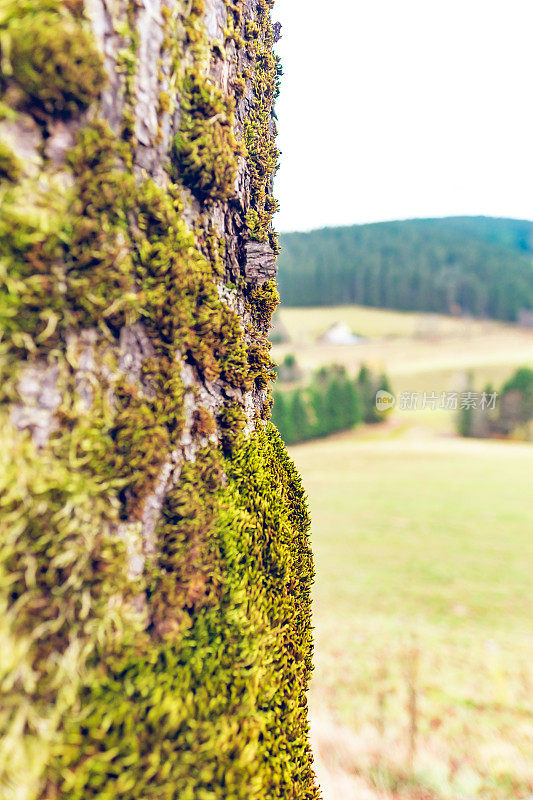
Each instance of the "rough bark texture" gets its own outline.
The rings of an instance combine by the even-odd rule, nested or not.
[[[77,0],[6,0],[0,4],[0,416],[0,797],[4,800],[214,799],[315,798],[317,794],[311,765],[305,696],[311,665],[309,593],[312,571],[305,500],[299,479],[269,418],[272,368],[266,336],[276,302],[272,183],[277,160],[272,110],[280,71],[272,47],[280,31],[270,21],[271,0]]]

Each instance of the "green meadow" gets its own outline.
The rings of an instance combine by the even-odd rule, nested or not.
[[[294,447],[290,450],[303,476],[310,502],[315,560],[314,613],[316,652],[311,704],[317,767],[326,800],[365,800],[397,798],[420,800],[507,800],[524,798],[533,793],[533,446],[524,442],[458,439],[453,433],[452,415],[431,411],[404,413],[396,410],[386,423]],[[453,354],[488,378],[508,377],[518,356],[527,364],[533,335],[507,325],[474,323],[467,338],[452,330],[434,342],[420,341],[414,316],[365,309],[358,322],[367,321],[368,348],[381,347],[383,366],[389,363],[393,388],[449,389],[443,378],[454,372],[452,363],[436,370],[430,362],[453,360]],[[325,363],[335,359],[330,346],[313,345],[300,319],[296,357],[305,363]],[[341,347],[347,367],[354,373],[360,350]],[[400,339],[405,355],[403,366],[386,354]],[[518,348],[505,367],[501,354],[510,341]],[[312,311],[296,310],[310,330]],[[397,330],[382,336],[384,318]],[[416,361],[419,346],[426,348],[425,361]]]
[[[318,722],[328,714],[354,736],[349,768],[387,797],[440,798],[522,798],[533,792],[533,554],[531,484],[533,449],[528,444],[413,438],[409,429],[380,435],[357,432],[291,449],[309,492],[316,571],[314,618],[316,641],[316,669],[312,692],[312,711]]]

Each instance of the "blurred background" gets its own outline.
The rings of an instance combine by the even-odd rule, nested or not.
[[[309,497],[316,568],[314,595],[316,665],[311,694],[312,729],[317,770],[326,800],[506,800],[533,795],[533,221],[533,7],[528,0],[493,2],[473,0],[331,0],[278,0],[273,17],[283,24],[279,48],[284,74],[277,108],[282,156],[277,181],[281,303],[271,335],[278,373],[273,414],[303,477]]]

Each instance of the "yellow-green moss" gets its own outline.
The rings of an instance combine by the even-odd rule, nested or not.
[[[0,187],[0,325],[4,341],[20,353],[31,353],[56,330],[61,308],[64,304],[65,272],[62,256],[61,234],[70,194],[60,182],[43,176],[39,181],[24,179]]]
[[[91,34],[75,19],[69,14],[61,13],[61,9],[48,10],[45,4],[32,3],[35,12],[24,15],[14,9],[10,23],[6,27],[2,41],[2,60],[8,76],[13,80],[23,93],[26,103],[36,104],[40,110],[52,115],[71,114],[85,108],[99,96],[105,79],[100,53],[95,45]],[[39,4],[43,9],[37,10]],[[57,5],[50,3],[51,8]]]
[[[116,327],[136,319],[137,300],[133,272],[129,216],[135,212],[136,183],[132,175],[128,173],[121,158],[122,152],[120,144],[106,122],[98,120],[80,131],[76,146],[69,155],[69,162],[75,181],[76,194],[70,207],[64,234],[66,273],[66,323],[80,325],[103,324]]]
[[[248,299],[255,324],[261,331],[269,331],[272,316],[280,300],[276,282],[272,280],[252,288],[248,295]]]
[[[237,172],[237,157],[244,152],[233,134],[234,116],[234,99],[225,95],[206,78],[192,69],[187,69],[182,83],[181,102],[181,122],[180,129],[174,140],[174,153],[178,176],[198,197],[216,200],[225,200],[232,196]]]
[[[220,460],[215,450],[207,448],[199,452],[194,463],[187,463],[183,467],[178,485],[169,492],[163,510],[163,517],[158,529],[157,551],[152,568],[153,578],[148,591],[155,637],[166,640],[180,638],[189,627],[201,608],[219,605],[224,583],[224,574],[220,560],[219,546],[214,535],[215,519],[222,476]]]
[[[156,610],[153,636],[139,647],[129,646],[105,662],[87,685],[82,696],[87,712],[66,721],[65,746],[58,752],[49,779],[48,800],[58,795],[73,800],[162,797],[188,799],[230,797],[240,800],[310,800],[316,796],[307,738],[306,693],[311,667],[310,613],[309,596],[313,571],[307,536],[309,522],[300,481],[274,428],[265,431],[261,429],[224,460],[200,452],[197,464],[186,466],[177,489],[169,494],[159,530],[153,581],[148,593]],[[221,482],[221,467],[226,475],[225,487]]]
[[[204,250],[212,266],[215,277],[220,278],[224,278],[224,272],[226,249],[225,239],[217,234],[211,225],[207,232]]]
[[[114,649],[137,631],[129,604],[141,587],[128,580],[124,544],[111,530],[118,518],[118,505],[112,479],[94,471],[96,447],[91,435],[91,420],[99,415],[97,402],[90,418],[67,406],[62,409],[64,428],[56,433],[48,447],[38,452],[28,433],[16,432],[1,412],[2,438],[0,473],[0,566],[2,621],[2,642],[9,645],[2,659],[2,702],[0,706],[0,784],[6,791],[3,797],[42,797],[42,772],[62,738],[59,730],[80,691],[87,663]]]
[[[246,24],[245,36],[249,52],[255,61],[255,69],[252,76],[254,103],[245,127],[245,142],[248,154],[248,166],[250,171],[252,192],[252,205],[247,216],[247,224],[252,238],[262,241],[269,240],[275,251],[278,251],[277,240],[271,226],[272,217],[277,208],[277,204],[271,193],[271,184],[277,168],[278,151],[275,142],[275,124],[272,117],[273,105],[279,93],[279,79],[281,72],[279,59],[273,52],[273,30],[270,18],[270,9],[273,5],[273,0],[260,0],[256,19]]]
[[[247,419],[241,405],[235,402],[227,402],[220,411],[218,419],[221,437],[221,445],[225,453],[232,453],[239,444],[242,444],[242,433],[246,425]]]
[[[9,146],[4,142],[0,140],[0,180],[6,180],[14,182],[20,178],[22,174],[22,165],[20,160]]]

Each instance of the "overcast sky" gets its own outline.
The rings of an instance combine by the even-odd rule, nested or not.
[[[282,156],[275,189],[282,207],[275,223],[281,231],[413,217],[479,214],[533,219],[533,0],[277,0],[273,18],[282,22],[283,39],[276,47],[283,61],[282,93],[277,106]]]

